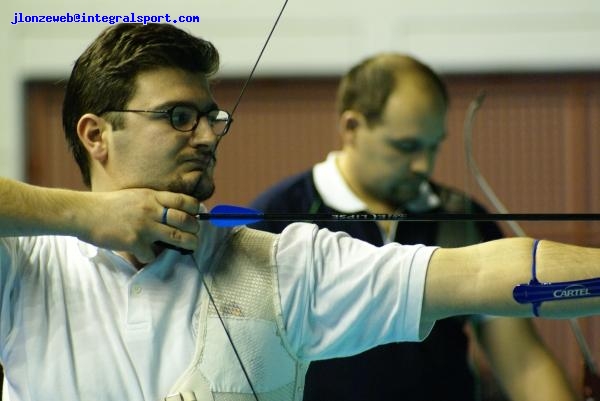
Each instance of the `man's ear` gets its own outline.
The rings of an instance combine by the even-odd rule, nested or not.
[[[356,111],[352,110],[346,110],[340,115],[339,122],[339,131],[341,136],[342,144],[345,145],[350,145],[354,143],[356,136],[358,130],[361,126],[366,124],[366,120],[362,114]]]
[[[91,159],[103,163],[108,158],[108,144],[106,135],[107,131],[112,129],[111,125],[104,119],[94,114],[87,113],[80,118],[77,125],[77,132],[80,140],[87,151]]]

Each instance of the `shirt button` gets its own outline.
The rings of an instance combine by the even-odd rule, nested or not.
[[[134,285],[132,289],[134,295],[138,295],[142,293],[142,287],[138,285]]]

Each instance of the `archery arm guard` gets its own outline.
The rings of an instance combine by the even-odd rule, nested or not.
[[[543,302],[552,301],[557,301],[600,296],[600,278],[596,278],[572,281],[551,283],[547,282],[539,282],[536,276],[536,253],[540,240],[535,240],[532,253],[532,278],[529,283],[516,285],[513,290],[513,297],[515,301],[521,304],[531,303],[534,316],[539,317],[539,308]]]

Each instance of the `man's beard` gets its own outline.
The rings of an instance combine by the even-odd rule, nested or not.
[[[215,190],[215,185],[213,179],[208,177],[202,176],[197,181],[191,182],[180,179],[171,183],[168,187],[168,191],[176,193],[181,193],[192,196],[200,201],[204,201],[212,196]]]
[[[205,169],[197,180],[193,181],[186,181],[181,177],[169,184],[168,189],[170,192],[181,193],[195,197],[198,200],[202,202],[208,199],[213,195],[215,190],[214,177],[214,167],[216,163],[216,158],[213,152],[212,159],[212,163]]]
[[[420,192],[418,186],[398,184],[395,184],[390,186],[384,187],[371,186],[369,189],[370,195],[384,202],[395,209],[402,210],[404,209],[407,203],[419,198]]]

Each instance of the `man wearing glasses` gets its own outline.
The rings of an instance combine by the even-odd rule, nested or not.
[[[213,174],[216,146],[232,120],[214,104],[208,80],[218,69],[218,54],[210,43],[193,37],[171,25],[144,25],[123,24],[108,27],[76,61],[67,88],[63,111],[64,131],[90,191],[82,192],[38,187],[0,178],[0,358],[4,366],[9,400],[151,400],[300,400],[309,361],[348,355],[388,342],[423,340],[437,319],[468,312],[531,316],[531,305],[516,303],[511,294],[516,285],[530,282],[532,261],[537,261],[537,276],[542,281],[562,281],[600,276],[600,250],[541,241],[534,256],[532,239],[508,239],[467,248],[448,249],[391,244],[381,248],[306,224],[293,224],[280,236],[243,227],[219,228],[195,219],[201,205],[214,191]],[[542,315],[562,317],[600,313],[600,300],[592,298],[565,302],[545,302],[538,308]]]

